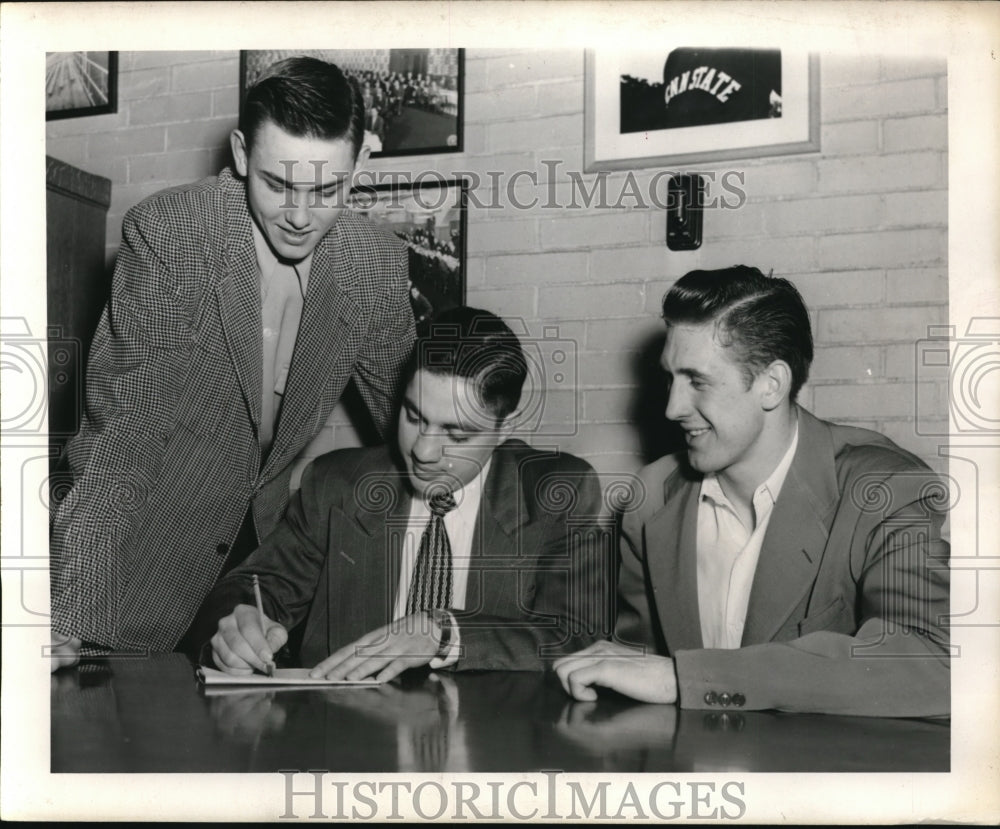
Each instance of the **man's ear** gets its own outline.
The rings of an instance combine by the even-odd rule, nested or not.
[[[237,173],[242,177],[246,177],[248,173],[248,151],[244,134],[238,129],[234,129],[230,135],[230,144],[234,162]]]
[[[370,146],[366,143],[363,143],[360,149],[355,162],[353,175],[356,175],[360,172],[365,169],[370,156],[371,150]]]
[[[775,360],[764,369],[756,378],[760,393],[761,405],[767,412],[776,408],[789,398],[792,380],[792,372],[790,366],[783,360]]]
[[[501,443],[508,439],[517,426],[520,418],[523,413],[519,406],[498,423],[496,431],[500,438]]]

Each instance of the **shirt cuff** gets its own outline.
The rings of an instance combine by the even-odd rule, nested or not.
[[[451,638],[445,655],[439,655],[432,659],[429,664],[430,669],[435,670],[450,667],[458,661],[460,649],[460,638],[459,629],[454,616],[450,611],[446,611],[449,618],[450,624]]]

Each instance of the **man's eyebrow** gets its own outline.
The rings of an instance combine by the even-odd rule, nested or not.
[[[477,424],[469,425],[454,422],[446,422],[439,425],[442,430],[449,433],[479,433],[488,431]]]
[[[483,433],[491,431],[490,427],[478,423],[466,424],[451,422],[441,423],[439,428],[443,431],[476,434]],[[421,420],[426,420],[418,405],[408,394],[404,393],[402,401],[403,408],[411,411]]]
[[[693,368],[678,368],[673,371],[661,362],[661,367],[668,376],[681,375],[693,380],[706,381],[710,379],[709,376]]]
[[[680,368],[676,372],[694,380],[708,380],[709,376],[693,368]]]
[[[305,183],[299,184],[287,180],[281,176],[266,170],[261,170],[261,176],[272,183],[286,188],[307,186]],[[323,182],[318,184],[313,180],[308,188],[310,191],[327,190],[342,184],[347,177],[345,173],[327,182]]]
[[[478,434],[490,431],[491,430],[478,424],[469,425],[459,424],[444,424],[443,427],[447,432],[457,432],[469,434]]]

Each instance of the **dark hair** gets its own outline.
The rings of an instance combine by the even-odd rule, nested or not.
[[[336,65],[312,57],[291,57],[269,66],[248,91],[240,119],[240,128],[249,150],[261,125],[268,120],[292,135],[334,140],[349,138],[356,158],[363,142],[365,117],[363,99],[355,81],[347,77]]]
[[[776,359],[784,360],[791,368],[792,378],[790,398],[793,402],[806,379],[813,356],[813,342],[808,313],[801,295],[791,282],[783,278],[766,276],[756,268],[740,265],[724,269],[691,271],[676,282],[663,299],[663,317],[668,326],[675,324],[715,322],[723,346],[734,350],[746,376],[748,387],[755,375]]]
[[[424,370],[434,374],[474,379],[479,402],[500,421],[517,409],[527,374],[527,362],[519,339],[500,317],[486,310],[460,306],[442,312],[434,317],[418,338],[404,375],[405,382],[409,382],[417,371]]]

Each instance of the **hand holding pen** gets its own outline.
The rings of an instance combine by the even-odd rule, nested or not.
[[[287,642],[288,632],[282,625],[268,618],[265,613],[258,579],[254,576],[254,594],[256,606],[241,603],[228,615],[219,620],[217,631],[211,640],[213,659],[219,669],[234,675],[249,675],[256,671],[273,676],[275,669],[273,654]]]
[[[264,612],[262,598],[257,574],[253,574],[253,586],[261,631],[266,632],[268,629],[268,620]],[[272,655],[269,659],[265,660],[265,672],[268,676],[273,677],[275,673],[275,664]],[[264,654],[260,653],[263,659]]]

